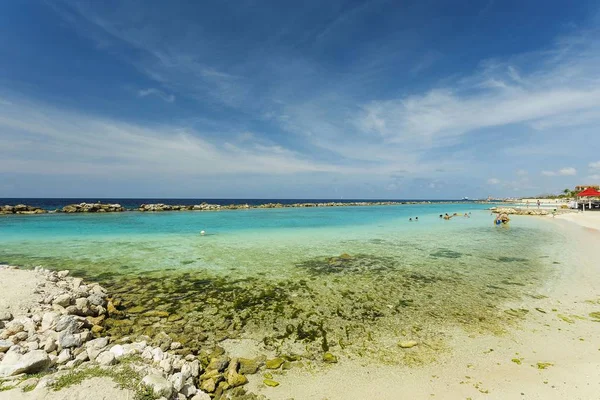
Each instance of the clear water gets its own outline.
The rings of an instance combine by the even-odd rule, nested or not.
[[[560,238],[549,223],[532,218],[519,218],[506,227],[496,227],[484,204],[433,204],[366,207],[263,209],[210,212],[185,212],[12,216],[0,217],[0,263],[68,269],[103,283],[115,294],[123,314],[110,319],[107,326],[113,334],[154,336],[163,331],[193,349],[228,338],[251,338],[278,352],[299,353],[316,359],[325,350],[343,354],[392,361],[408,353],[396,350],[395,342],[403,338],[415,338],[430,343],[416,354],[423,356],[443,346],[444,327],[457,327],[480,332],[502,332],[518,317],[504,310],[506,302],[534,294],[557,262],[555,248]],[[471,213],[471,218],[460,216],[445,222],[438,215],[456,213]],[[158,309],[170,316],[151,314]]]

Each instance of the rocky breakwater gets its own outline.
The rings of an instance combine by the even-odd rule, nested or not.
[[[145,212],[152,212],[175,211],[217,211],[223,208],[220,205],[204,203],[196,205],[171,205],[159,203],[157,204],[142,204],[138,209],[138,211]]]
[[[494,207],[490,209],[493,213],[499,214],[518,215],[544,216],[550,214],[552,210],[544,209],[534,209],[522,208],[500,207]]]
[[[41,208],[33,206],[21,204],[17,205],[8,205],[0,206],[0,214],[22,214],[26,215],[31,214],[42,214],[48,212]]]
[[[66,213],[95,213],[118,212],[122,212],[126,209],[119,204],[104,204],[99,202],[97,203],[86,203],[72,204],[68,205],[56,211]]]

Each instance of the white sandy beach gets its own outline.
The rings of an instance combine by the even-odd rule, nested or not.
[[[343,359],[340,363],[310,372],[300,369],[274,372],[274,378],[281,384],[277,387],[266,387],[262,384],[263,374],[249,375],[248,389],[274,400],[343,399],[570,399],[588,400],[600,398],[600,321],[596,321],[588,314],[600,311],[600,270],[597,246],[600,241],[600,230],[600,213],[567,214],[553,219],[548,216],[548,223],[555,224],[568,236],[574,238],[577,248],[569,249],[570,263],[556,268],[552,277],[538,292],[544,298],[527,298],[516,304],[507,304],[505,308],[521,308],[529,310],[523,324],[503,336],[481,335],[469,335],[459,329],[452,333],[449,343],[452,350],[441,354],[436,362],[418,367],[364,365],[363,361]],[[36,400],[41,399],[109,399],[118,400],[131,398],[131,392],[115,388],[108,378],[86,381],[60,392],[52,392],[40,387],[27,394],[16,389],[0,393],[0,399]],[[0,307],[10,309],[12,313],[24,312],[36,303],[34,272],[30,271],[0,270]]]

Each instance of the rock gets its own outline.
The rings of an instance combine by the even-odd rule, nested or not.
[[[166,379],[159,375],[151,374],[146,376],[142,379],[142,383],[148,387],[152,389],[154,395],[157,397],[163,396],[169,399],[173,393],[173,388],[171,383]]]
[[[4,377],[16,375],[22,373],[36,373],[45,370],[50,364],[50,359],[45,351],[41,350],[35,350],[23,355],[13,352],[8,352],[0,364],[0,377]]]
[[[203,381],[200,386],[200,389],[209,393],[213,393],[215,391],[216,387],[216,382],[214,378],[210,378]]]
[[[0,312],[0,321],[9,321],[13,319],[13,318],[12,314],[8,311],[7,310],[3,310],[1,311]]]
[[[67,277],[69,275],[70,271],[68,270],[62,270],[64,271],[60,271],[57,273],[58,277],[63,279]]]
[[[117,361],[116,357],[115,356],[112,352],[108,351],[104,351],[96,357],[95,361],[101,365],[107,366],[114,365]]]
[[[51,337],[48,337],[44,343],[44,348],[42,349],[48,353],[49,353],[57,349],[57,347],[58,347],[55,339]]]
[[[279,386],[279,382],[275,381],[271,379],[264,379],[263,382],[266,386],[274,387]]]
[[[188,398],[193,396],[197,393],[197,389],[194,385],[190,383],[186,383],[179,392]]]
[[[55,328],[59,319],[60,315],[58,313],[52,312],[48,312],[43,315],[42,319],[41,328],[42,331],[46,331]]]
[[[175,350],[179,349],[183,347],[181,343],[179,342],[172,342],[170,345],[170,350]]]
[[[414,347],[418,345],[418,342],[413,340],[409,340],[407,341],[402,341],[397,345],[400,347],[406,349]]]
[[[198,377],[200,373],[202,370],[199,360],[196,359],[189,364],[191,368],[191,376],[194,377]]]
[[[9,336],[11,336],[23,331],[24,329],[24,324],[18,321],[14,320],[11,320],[5,327],[5,331],[3,332]]]
[[[338,361],[337,357],[335,356],[331,353],[328,352],[323,355],[323,361],[326,363],[337,363]]]
[[[265,361],[265,365],[267,369],[277,369],[283,364],[285,360],[283,358],[279,357],[273,359]]]
[[[56,363],[60,365],[63,364],[64,364],[70,360],[71,358],[71,353],[69,349],[63,349],[58,356]]]
[[[105,348],[108,344],[108,338],[104,337],[102,338],[94,339],[86,343],[86,351],[90,360],[94,361],[99,354],[104,351]]]
[[[155,362],[160,362],[164,357],[164,353],[160,348],[156,348],[152,350],[152,357]]]
[[[87,298],[90,304],[98,306],[103,306],[105,303],[104,297],[102,295],[96,294],[92,294]]]
[[[196,394],[190,399],[193,400],[211,400],[211,398],[209,394],[204,392],[200,390],[197,390]]]
[[[173,385],[173,387],[176,392],[180,392],[183,387],[185,383],[185,380],[183,376],[180,372],[173,374],[169,379]]]
[[[72,348],[81,346],[82,342],[81,338],[79,335],[70,333],[67,331],[62,331],[64,332],[60,332],[58,340],[59,346],[62,348]]]
[[[253,374],[257,372],[260,366],[260,363],[255,359],[249,359],[241,358],[237,361],[239,361],[239,373],[246,375],[249,374]]]
[[[212,358],[209,364],[206,369],[209,370],[216,370],[220,372],[224,370],[227,366],[229,362],[229,360],[227,356],[221,356],[213,358]]]
[[[14,343],[16,343],[27,340],[29,336],[30,335],[26,332],[24,332],[22,331],[12,336],[12,339]]]
[[[5,352],[10,349],[13,345],[13,343],[12,341],[4,340],[0,340],[0,352]]]
[[[58,296],[54,299],[53,304],[59,305],[63,307],[67,307],[71,304],[72,300],[72,296],[69,294],[63,294]]]
[[[70,333],[76,333],[79,329],[79,324],[74,316],[70,315],[64,315],[58,318],[55,329],[58,333],[64,331]]]
[[[164,359],[159,362],[159,366],[165,373],[169,374],[171,373],[173,369],[172,360],[169,358],[165,359]]]
[[[120,358],[124,356],[125,354],[125,350],[123,346],[123,345],[118,344],[116,345],[111,347],[110,351],[115,357]]]

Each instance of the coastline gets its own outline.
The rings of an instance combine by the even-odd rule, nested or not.
[[[128,208],[116,203],[100,203],[102,202],[68,204],[60,208],[48,209],[42,207],[24,204],[6,205],[0,205],[0,215],[32,215],[62,213],[70,214],[87,213],[110,213],[133,212],[157,212],[180,211],[211,211],[265,209],[300,208],[359,207],[388,206],[433,204],[432,201],[422,200],[424,201],[353,201],[337,202],[333,201],[321,202],[300,202],[290,203],[272,202],[252,204],[245,203],[235,204],[212,204],[204,202],[199,204],[178,204],[150,203]],[[482,201],[435,201],[435,204],[489,204]]]
[[[596,230],[600,231],[600,212],[590,211],[585,212],[580,212],[561,215],[556,217],[561,219],[578,225],[582,227]]]
[[[269,372],[280,386],[274,387],[264,386],[265,374],[248,375],[249,382],[245,387],[270,399],[286,399],[292,396],[296,399],[328,398],[333,399],[371,398],[394,399],[401,393],[409,398],[422,399],[428,398],[461,399],[491,398],[504,399],[521,398],[544,399],[592,399],[600,389],[597,335],[598,322],[588,314],[600,311],[600,274],[593,265],[595,244],[600,237],[600,233],[587,231],[567,221],[572,214],[547,220],[548,223],[557,224],[570,239],[566,246],[574,246],[569,263],[555,270],[552,277],[538,291],[538,295],[505,306],[509,308],[528,311],[517,328],[501,335],[479,335],[457,329],[448,335],[449,352],[441,351],[435,361],[413,366],[372,364],[360,359],[345,358],[338,363],[327,365],[317,365],[307,369],[276,370]],[[12,399],[15,391],[0,392],[0,399]],[[32,394],[20,393],[18,398],[31,399],[40,394],[34,390]],[[12,285],[32,280],[25,277]],[[4,299],[8,292],[2,291],[0,298]],[[132,394],[124,391],[123,398]],[[241,351],[234,348],[227,348],[232,351]]]

